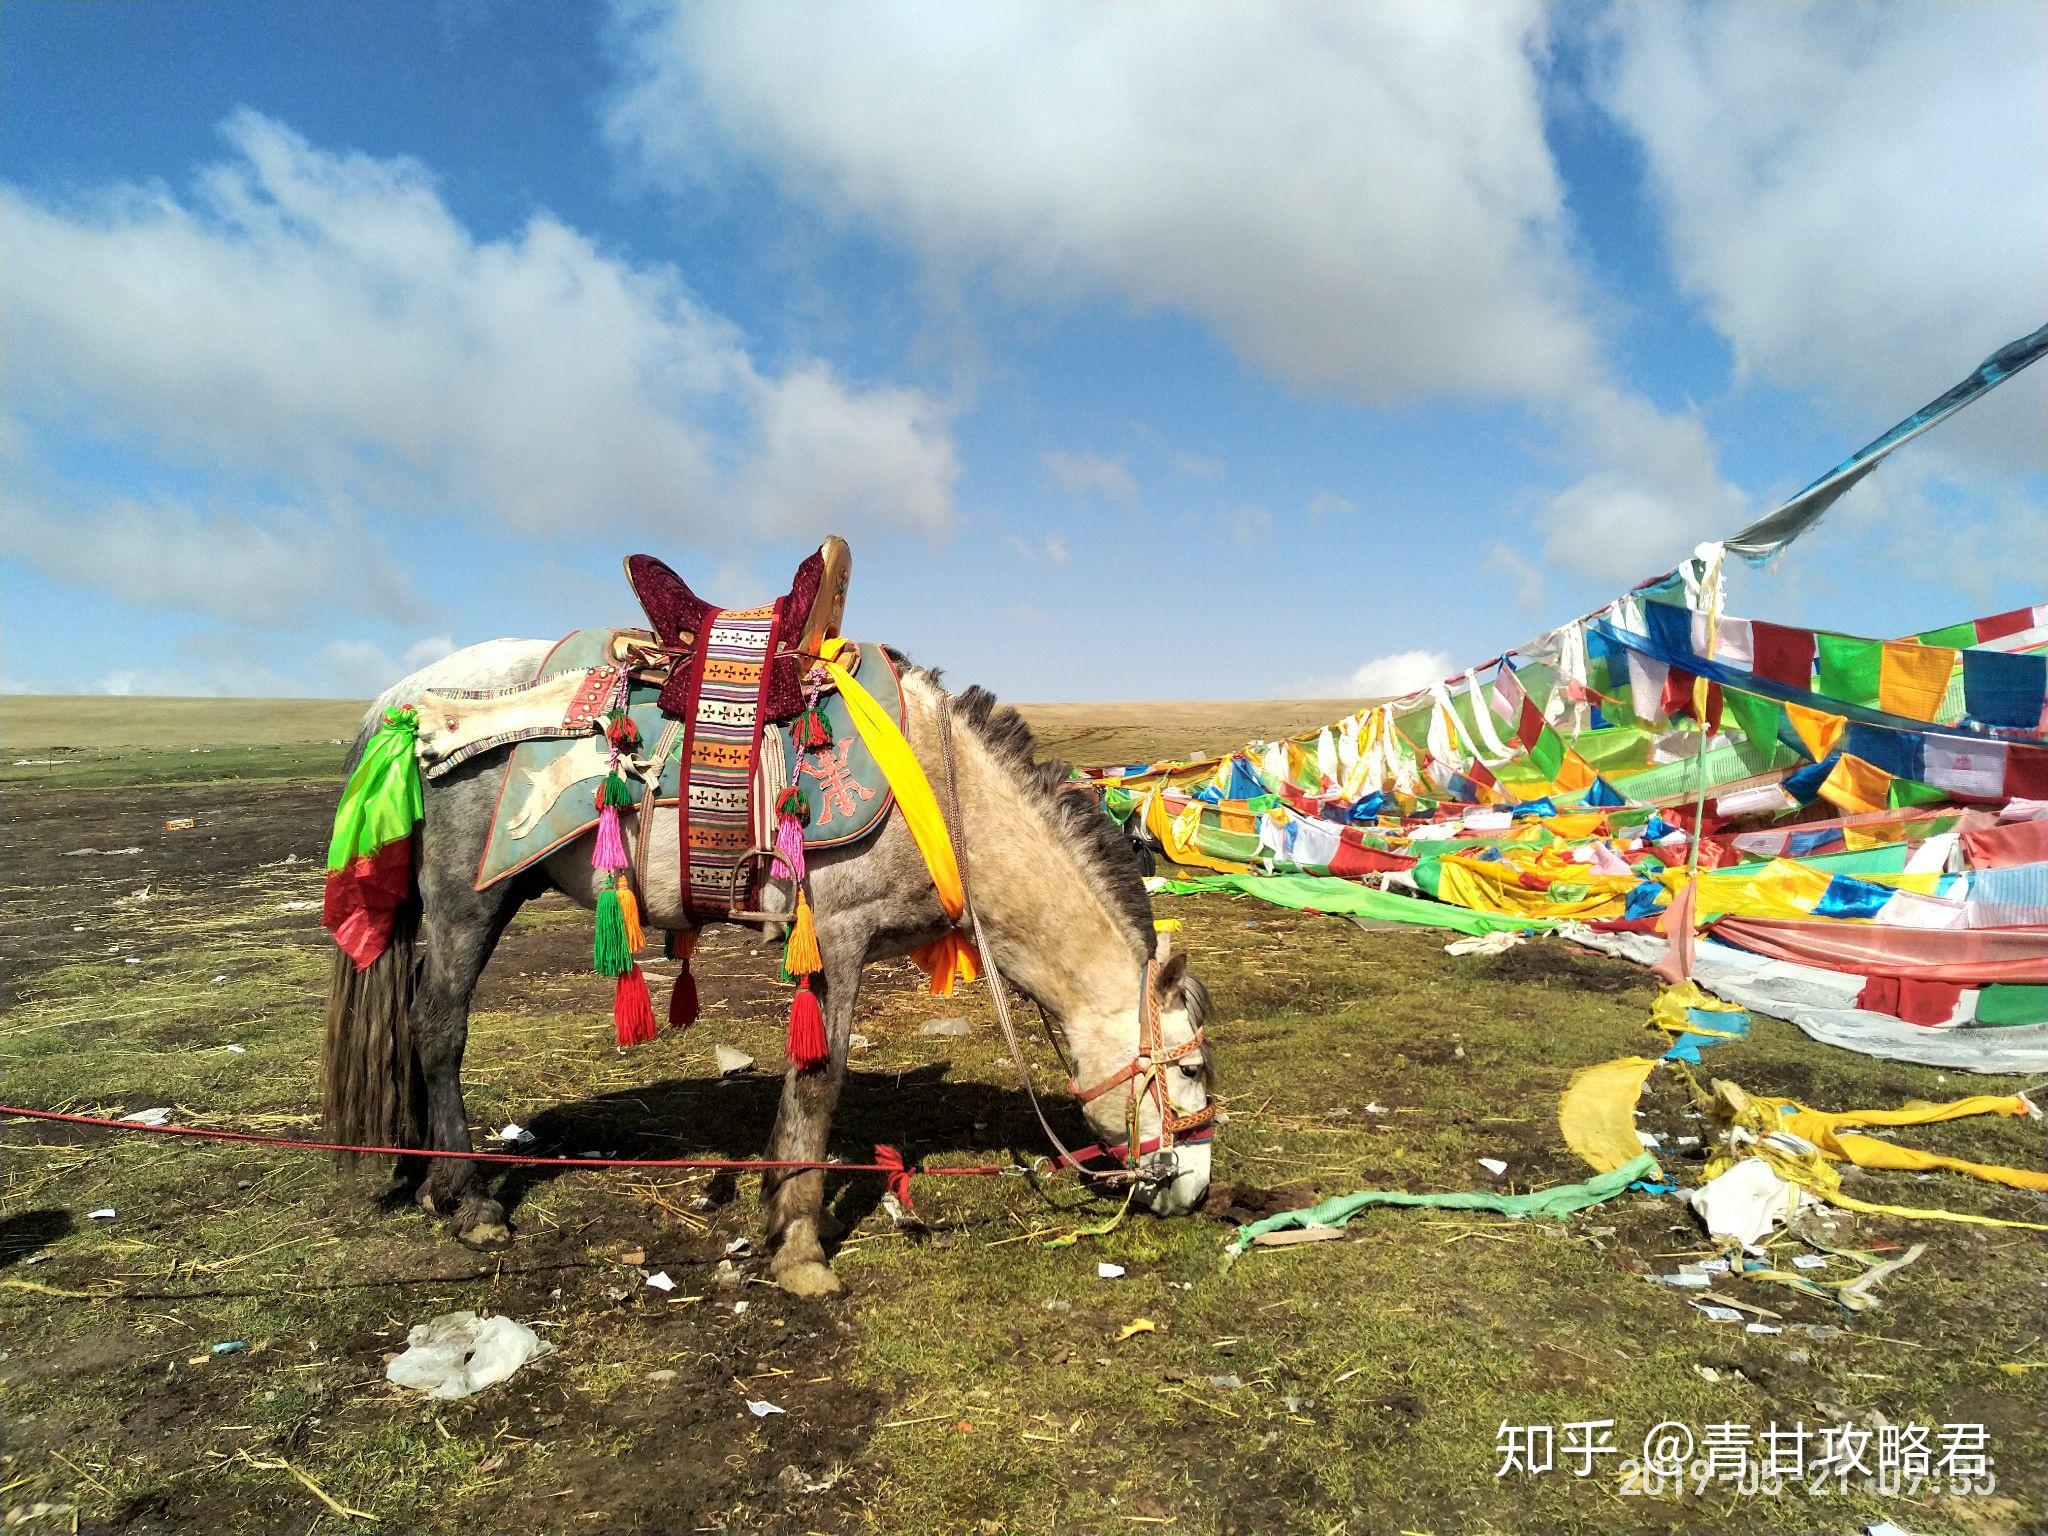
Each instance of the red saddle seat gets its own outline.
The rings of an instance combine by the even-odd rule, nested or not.
[[[819,643],[837,630],[843,612],[850,566],[849,547],[835,535],[799,564],[787,592],[773,601],[774,616],[769,673],[763,697],[762,722],[784,722],[799,713],[803,705],[802,680]],[[722,609],[697,595],[671,567],[655,556],[637,553],[625,559],[626,576],[661,645],[679,652],[694,653],[705,626]],[[676,666],[658,701],[663,710],[679,715],[685,712],[688,667]],[[746,608],[770,607],[765,601]]]

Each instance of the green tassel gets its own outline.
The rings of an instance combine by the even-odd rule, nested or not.
[[[607,776],[603,783],[599,801],[600,807],[608,805],[620,809],[630,808],[634,803],[633,794],[630,784],[615,768]]]
[[[632,952],[627,947],[624,919],[616,889],[609,887],[600,894],[596,909],[593,967],[598,974],[613,977],[622,976],[633,964]]]

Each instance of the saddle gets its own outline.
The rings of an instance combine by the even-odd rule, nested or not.
[[[685,717],[690,666],[720,615],[768,616],[765,685],[760,695],[759,718],[765,724],[792,719],[802,707],[802,676],[824,640],[840,632],[850,578],[850,547],[835,534],[798,565],[787,593],[771,602],[735,610],[721,610],[696,594],[672,568],[654,555],[630,555],[624,562],[627,580],[652,626],[654,644],[636,647],[630,634],[622,634],[616,659],[642,676],[658,672],[666,678],[659,703],[665,712]]]
[[[499,810],[477,878],[478,888],[510,874],[587,827],[595,813],[569,790],[603,776],[607,759],[606,718],[613,709],[626,709],[650,772],[648,796],[677,806],[686,908],[699,921],[731,915],[746,906],[750,879],[775,823],[769,808],[789,786],[814,787],[821,772],[854,786],[867,809],[879,771],[853,743],[849,725],[807,679],[825,641],[840,632],[850,576],[850,549],[834,536],[800,564],[785,595],[744,609],[721,609],[697,595],[668,564],[646,553],[628,557],[624,569],[651,629],[579,631],[556,646],[532,682],[505,689],[425,694],[419,702],[419,755],[429,778],[438,778],[474,758],[513,746]],[[872,829],[887,799],[872,814],[843,818],[836,838],[858,838]],[[814,731],[840,752],[807,755]],[[822,821],[803,838],[813,844],[827,833]],[[857,671],[864,648],[849,647],[847,659]]]

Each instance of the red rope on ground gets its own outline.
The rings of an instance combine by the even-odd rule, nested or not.
[[[2,1105],[0,1115],[103,1129],[173,1135],[305,1151],[469,1161],[522,1166],[667,1168],[715,1171],[827,1171],[886,1174],[890,1189],[906,1200],[911,1174],[942,1176],[1004,1176],[1012,1169],[995,1165],[934,1167],[907,1164],[899,1149],[877,1144],[873,1163],[855,1163],[815,1160],[668,1158],[566,1157],[317,1142],[256,1133],[154,1124]]]

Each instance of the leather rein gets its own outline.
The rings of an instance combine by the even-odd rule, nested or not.
[[[1181,1115],[1172,1106],[1166,1073],[1180,1060],[1204,1047],[1204,1031],[1198,1027],[1184,1044],[1166,1046],[1155,987],[1159,961],[1148,958],[1139,982],[1139,1042],[1133,1059],[1107,1078],[1085,1089],[1070,1076],[1070,1088],[1084,1105],[1126,1084],[1126,1140],[1121,1144],[1093,1144],[1076,1152],[1065,1146],[1042,1108],[1011,1012],[1007,988],[985,934],[969,879],[968,853],[960,811],[952,731],[953,695],[938,689],[945,815],[955,852],[968,923],[988,981],[999,1025],[1029,1102],[1045,1136],[1059,1155],[1048,1162],[1051,1168],[1070,1167],[1110,1181],[1159,1182],[1139,1167],[1141,1158],[1177,1145],[1207,1142],[1213,1134],[1215,1105],[1208,1101],[1198,1110]],[[1141,1140],[1141,1110],[1149,1099],[1160,1113],[1159,1136]],[[1064,1064],[1070,1062],[1069,1054],[1041,1009],[1047,1035]],[[1087,1168],[1086,1160],[1098,1156],[1116,1156],[1124,1166],[1109,1170]]]

